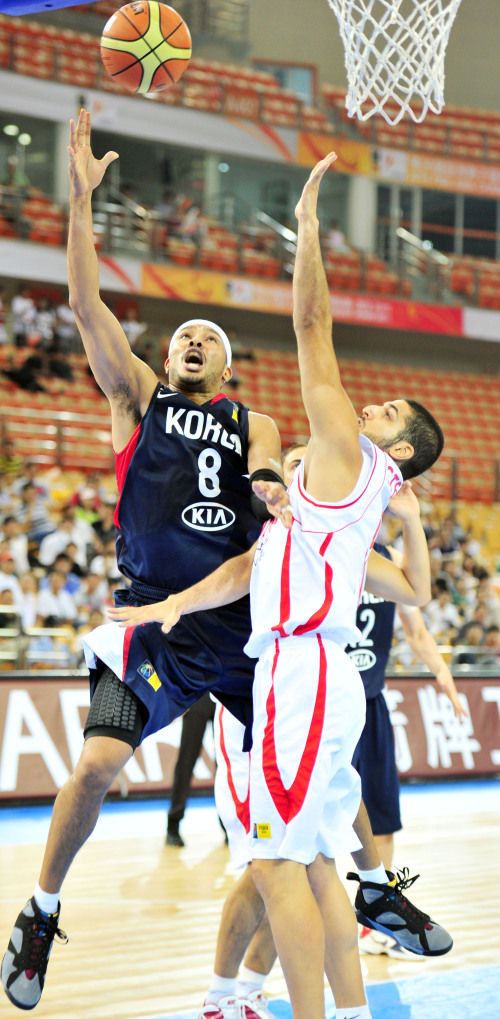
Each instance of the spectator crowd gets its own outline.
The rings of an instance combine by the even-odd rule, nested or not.
[[[114,589],[126,585],[116,563],[114,513],[117,499],[115,478],[98,474],[66,476],[56,470],[41,474],[37,463],[24,461],[16,452],[13,442],[5,441],[0,454],[0,668],[83,667],[84,663],[80,635],[106,620],[106,607],[112,604]],[[462,527],[453,511],[443,522],[428,512],[424,516],[432,569],[432,599],[422,611],[428,628],[454,665],[483,665],[500,667],[500,572],[488,561],[476,536]],[[395,666],[412,667],[412,654],[396,624],[394,655]],[[386,534],[396,548],[401,544],[401,536]]]
[[[116,531],[113,519],[117,498],[114,478],[99,475],[77,476],[75,480],[54,471],[41,475],[36,463],[26,462],[16,455],[11,443],[6,442],[0,460],[0,668],[34,668],[47,667],[78,668],[84,665],[80,635],[105,621],[106,606],[112,603],[114,589],[125,584],[117,568],[115,548]]]

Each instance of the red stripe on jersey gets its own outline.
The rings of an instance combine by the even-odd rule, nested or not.
[[[233,779],[231,764],[227,751],[225,743],[222,720],[224,709],[225,708],[221,707],[219,717],[220,747],[226,765],[227,773],[227,780],[232,799],[235,807],[236,814],[245,831],[248,833],[250,829],[250,811],[249,800],[250,794],[248,789],[247,797],[244,801],[240,800],[237,794]],[[250,753],[248,757],[250,762]]]
[[[286,543],[283,558],[281,573],[280,592],[280,621],[271,628],[272,631],[278,631],[281,637],[287,636],[284,629],[284,625],[290,617],[290,609],[291,605],[290,594],[290,560],[291,550],[292,530],[290,529],[287,535]]]
[[[325,560],[325,597],[322,605],[310,618],[307,622],[298,626],[293,632],[294,635],[301,635],[318,629],[326,617],[330,609],[333,602],[333,568],[329,562]],[[320,556],[324,557],[327,549],[333,536],[333,533],[327,535],[319,550]]]
[[[366,552],[365,557],[362,574],[358,591],[357,602],[359,605],[365,584],[368,561],[369,557],[377,538],[382,521],[382,516],[381,516],[370,545]]]
[[[333,504],[321,502],[318,502],[309,497],[301,485],[299,475],[297,471],[297,478],[299,491],[304,500],[309,503],[320,508],[341,509],[347,508],[357,503],[363,496],[369,486],[375,470],[377,462],[377,447],[374,446],[374,459],[371,472],[364,489],[357,498],[350,502],[341,501]]]
[[[123,661],[122,682],[125,676],[127,667],[131,641],[133,633],[135,626],[125,627],[124,641],[123,648]]]
[[[304,802],[317,756],[324,724],[326,695],[326,656],[321,638],[318,633],[317,637],[320,653],[320,662],[316,698],[306,742],[294,781],[287,791],[284,787],[278,767],[274,734],[276,711],[274,692],[274,678],[279,656],[279,643],[277,639],[272,671],[272,686],[266,702],[267,720],[263,741],[263,772],[268,789],[274,804],[284,822],[289,823],[299,812]]]
[[[136,428],[125,448],[119,453],[114,452],[115,460],[115,470],[119,495],[122,492],[127,472],[129,466],[136,448],[140,433],[141,423]],[[119,527],[119,498],[115,507],[114,522],[117,527]]]

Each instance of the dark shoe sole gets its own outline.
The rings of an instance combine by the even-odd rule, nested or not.
[[[403,947],[414,954],[429,957],[441,956],[447,954],[453,946],[453,941],[450,936],[450,943],[447,947],[436,950],[426,950],[420,945],[418,949],[412,947],[399,941],[398,936],[398,931],[391,930],[389,927],[382,925],[364,915],[361,911],[355,910],[358,923],[367,927],[385,934],[393,938]]]

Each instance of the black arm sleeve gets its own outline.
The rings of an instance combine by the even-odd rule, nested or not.
[[[259,521],[265,522],[273,518],[269,512],[266,505],[252,490],[251,493],[251,503],[252,511]],[[263,468],[255,471],[251,474],[249,480],[251,486],[253,481],[263,480],[277,482],[286,487],[284,482],[278,473],[268,468]]]

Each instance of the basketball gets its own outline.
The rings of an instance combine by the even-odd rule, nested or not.
[[[187,67],[192,51],[190,32],[181,15],[172,8],[155,0],[137,0],[118,9],[106,23],[101,39],[101,56],[106,72],[129,91],[137,93],[154,93],[165,89],[177,82]]]

